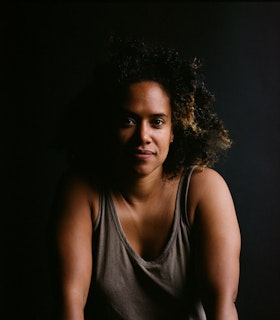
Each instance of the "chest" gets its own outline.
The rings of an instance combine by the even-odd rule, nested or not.
[[[172,233],[176,207],[176,192],[172,192],[156,200],[150,201],[144,204],[136,206],[130,206],[124,201],[116,200],[114,201],[115,213],[124,236],[136,254],[140,256],[147,261],[156,259],[164,249],[169,240]]]

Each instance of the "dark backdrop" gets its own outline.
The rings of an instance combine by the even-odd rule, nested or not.
[[[51,148],[49,144],[55,136],[59,113],[66,109],[69,102],[84,89],[91,79],[91,69],[97,59],[102,56],[104,38],[111,31],[126,32],[165,42],[182,50],[187,54],[197,55],[204,59],[208,85],[216,95],[216,108],[231,133],[234,143],[226,159],[215,167],[226,179],[234,197],[243,240],[241,263],[240,289],[237,303],[240,319],[275,320],[280,318],[279,305],[280,270],[279,247],[279,144],[280,4],[276,2],[236,2],[197,3],[181,2],[97,3],[78,2],[44,3],[31,2],[0,4],[1,64],[1,113],[2,117],[1,158],[5,160],[1,175],[8,180],[2,180],[3,192],[1,219],[3,237],[1,255],[1,312],[9,311],[5,319],[36,319],[45,320],[50,318],[51,300],[49,288],[45,236],[50,207],[56,185],[67,164],[64,152]]]

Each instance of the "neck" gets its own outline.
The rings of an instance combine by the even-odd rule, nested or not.
[[[153,198],[156,194],[160,194],[165,184],[166,180],[163,176],[163,172],[155,172],[147,176],[138,176],[134,174],[129,175],[128,174],[124,180],[123,175],[119,175],[115,181],[117,181],[115,186],[115,190],[120,193],[130,203],[147,201],[148,199]]]

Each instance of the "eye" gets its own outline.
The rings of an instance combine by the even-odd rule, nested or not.
[[[125,128],[130,127],[136,124],[136,123],[135,119],[134,119],[130,117],[123,117],[125,118],[121,118],[120,121],[120,126]]]
[[[159,127],[163,125],[164,123],[165,122],[161,119],[153,119],[152,121],[152,125],[155,127]]]

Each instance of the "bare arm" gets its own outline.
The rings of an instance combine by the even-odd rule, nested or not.
[[[56,318],[60,320],[84,320],[84,309],[87,298],[91,278],[92,262],[92,249],[91,245],[92,235],[92,222],[91,211],[89,203],[88,190],[80,181],[68,181],[64,182],[64,187],[62,188],[54,207],[54,214],[51,237],[52,243],[52,257],[55,291],[57,298],[57,303]]]
[[[235,307],[235,301],[238,291],[239,275],[240,237],[240,233],[233,202],[230,192],[223,178],[216,171],[209,169],[205,169],[201,172],[195,172],[191,183],[190,196],[194,199],[196,204],[193,217],[193,225],[195,244],[197,277],[201,297],[208,320],[235,320],[239,318]]]

